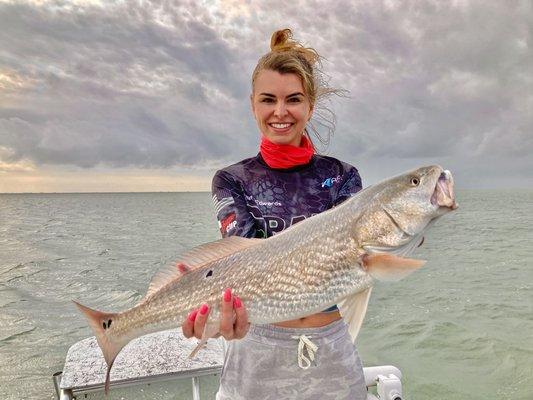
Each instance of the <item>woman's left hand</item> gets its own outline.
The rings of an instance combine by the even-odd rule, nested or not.
[[[219,333],[227,340],[240,339],[244,337],[248,331],[249,325],[246,309],[238,296],[233,295],[230,288],[227,288],[222,295]],[[200,309],[192,311],[186,320],[182,325],[183,335],[188,338],[193,337],[200,339],[204,330],[210,311],[205,303]]]

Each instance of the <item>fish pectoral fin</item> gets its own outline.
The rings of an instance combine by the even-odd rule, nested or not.
[[[197,345],[192,351],[189,356],[189,358],[195,357],[198,352],[202,349],[210,338],[215,338],[220,336],[219,328],[219,324],[215,322],[208,322],[205,327],[202,336]]]
[[[370,287],[365,290],[345,298],[338,306],[342,316],[348,326],[349,332],[354,342],[362,325],[366,312],[371,293],[372,287]]]
[[[426,262],[425,260],[421,260],[401,257],[391,254],[377,253],[375,254],[365,254],[362,258],[361,263],[364,269],[375,279],[386,281],[396,281],[401,279],[422,267]]]

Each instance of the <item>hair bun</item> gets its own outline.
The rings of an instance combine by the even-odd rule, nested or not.
[[[276,31],[272,34],[270,47],[272,52],[278,52],[293,51],[304,57],[304,58],[310,65],[314,65],[320,58],[319,54],[313,49],[304,47],[302,44],[292,39],[292,31],[288,28]]]
[[[292,31],[287,28],[280,30],[276,31],[272,34],[271,41],[271,46],[270,44],[271,51],[280,51],[287,50],[292,47],[296,44],[292,39]]]

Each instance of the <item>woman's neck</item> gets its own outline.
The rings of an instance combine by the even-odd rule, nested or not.
[[[260,145],[260,152],[262,157],[270,168],[279,169],[286,169],[309,163],[315,151],[312,143],[305,134],[301,136],[300,146],[285,145],[275,144],[263,136]]]

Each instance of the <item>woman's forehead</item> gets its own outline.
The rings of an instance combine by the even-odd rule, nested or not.
[[[266,69],[261,71],[260,71],[255,81],[254,90],[256,94],[266,93],[278,95],[286,95],[298,92],[304,94],[304,88],[300,77],[293,73],[286,73],[282,74],[276,71]]]

